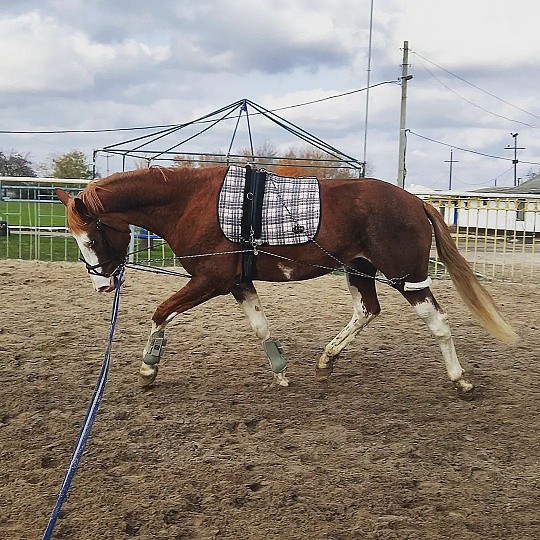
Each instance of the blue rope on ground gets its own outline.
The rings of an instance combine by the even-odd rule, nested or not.
[[[42,540],[48,540],[51,538],[56,521],[63,503],[66,497],[73,477],[75,473],[86,444],[104,392],[109,368],[111,348],[119,310],[119,298],[124,270],[123,266],[117,280],[113,302],[108,343],[105,352],[101,369],[90,404],[82,425],[74,448],[69,466],[63,481],[54,507],[50,517],[45,531]]]

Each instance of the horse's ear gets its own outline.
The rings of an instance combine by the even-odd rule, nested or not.
[[[74,200],[74,205],[75,209],[77,212],[83,219],[87,220],[92,217],[86,205],[80,198],[76,197],[72,200]]]
[[[56,195],[61,202],[65,205],[67,206],[68,202],[70,198],[69,194],[67,192],[60,188],[56,188],[55,191]]]

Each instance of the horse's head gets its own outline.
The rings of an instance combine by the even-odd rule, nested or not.
[[[56,194],[66,207],[68,228],[77,242],[87,269],[89,273],[95,290],[101,292],[110,292],[114,290],[123,266],[130,240],[130,230],[127,223],[118,219],[112,214],[105,216],[104,219],[96,217],[88,208],[84,201],[80,197],[72,198],[64,190],[57,188]]]

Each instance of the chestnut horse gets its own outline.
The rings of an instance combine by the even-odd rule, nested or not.
[[[399,291],[431,331],[441,349],[448,375],[462,397],[472,396],[474,385],[466,379],[457,357],[447,317],[431,292],[428,267],[433,231],[439,256],[444,263],[458,292],[472,314],[487,331],[503,342],[512,343],[518,337],[501,316],[490,295],[480,283],[465,260],[460,254],[440,213],[430,205],[404,190],[388,183],[373,179],[322,180],[320,184],[320,222],[317,234],[301,245],[253,246],[257,254],[253,279],[276,282],[307,280],[344,267],[353,305],[352,319],[325,348],[316,365],[316,378],[323,380],[329,376],[340,352],[380,311],[375,284],[378,270],[385,281]],[[217,211],[219,194],[227,167],[191,168],[151,168],[118,173],[91,183],[74,199],[61,189],[56,190],[57,195],[67,208],[67,220],[70,231],[76,239],[96,290],[102,292],[112,292],[125,261],[130,240],[130,224],[145,228],[165,239],[191,276],[187,284],[158,307],[152,317],[150,336],[144,350],[139,380],[142,386],[150,385],[155,379],[165,343],[165,327],[178,315],[216,296],[231,293],[247,316],[268,357],[277,384],[288,386],[280,343],[273,339],[252,279],[242,281],[242,255],[240,245],[227,239],[218,222]]]

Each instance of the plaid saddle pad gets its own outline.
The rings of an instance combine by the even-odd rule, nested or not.
[[[291,178],[278,176],[268,171],[263,200],[261,242],[268,245],[288,245],[305,243],[315,236],[319,228],[320,216],[320,190],[317,178]],[[241,226],[246,168],[230,165],[220,190],[218,205],[218,217],[221,228],[225,236],[233,242],[237,243],[241,242]]]

